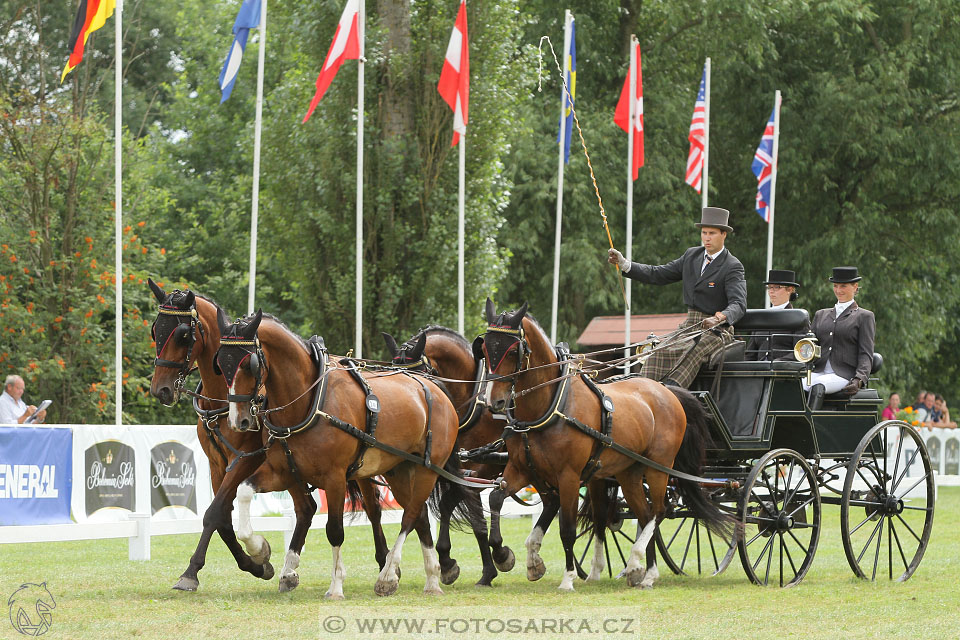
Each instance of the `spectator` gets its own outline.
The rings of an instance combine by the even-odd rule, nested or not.
[[[924,392],[923,396],[917,406],[914,406],[917,418],[921,423],[929,423],[934,416],[932,414],[935,397],[933,393],[928,392]]]
[[[895,420],[900,408],[900,397],[898,393],[895,392],[890,394],[888,405],[883,409],[882,416],[882,420]]]
[[[26,405],[22,398],[25,388],[25,383],[19,375],[8,375],[5,381],[4,390],[0,397],[0,424],[22,424],[37,411],[37,407],[33,405]],[[42,422],[46,415],[46,410],[40,412],[36,420],[38,422]]]
[[[914,411],[918,411],[922,407],[924,406],[924,403],[927,392],[926,390],[921,390],[918,394],[915,402],[911,407]]]
[[[936,399],[939,395],[929,391],[925,400],[925,405],[928,409],[927,422],[929,426],[939,421],[941,417],[941,413],[936,404]]]
[[[938,413],[938,419],[932,422],[932,426],[942,428],[956,428],[957,424],[951,421],[948,407],[942,395],[936,393],[934,403],[935,409]]]

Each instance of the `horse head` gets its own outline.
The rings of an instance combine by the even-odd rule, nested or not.
[[[490,391],[489,404],[494,412],[502,412],[508,409],[508,404],[512,399],[514,386],[517,378],[524,366],[529,366],[529,350],[523,325],[528,306],[526,302],[517,310],[503,312],[498,315],[492,300],[488,298],[486,304],[486,318],[488,327],[479,346],[486,361],[492,382]]]
[[[169,406],[177,401],[188,373],[196,360],[199,350],[195,351],[195,346],[204,340],[204,330],[196,309],[196,295],[190,290],[182,291],[178,289],[167,293],[148,277],[148,284],[159,304],[158,313],[151,330],[156,349],[155,368],[150,391],[162,404]]]
[[[221,335],[221,343],[214,360],[214,371],[223,376],[228,389],[227,399],[229,403],[228,423],[231,428],[237,431],[246,431],[258,428],[257,415],[263,400],[259,393],[263,386],[267,371],[263,358],[263,354],[257,334],[262,318],[262,311],[258,310],[255,316],[241,319],[230,325],[222,311],[218,309],[217,319]]]
[[[434,370],[424,355],[427,339],[426,331],[422,331],[399,346],[398,346],[393,336],[385,332],[381,332],[390,354],[393,365],[413,370],[430,372]]]

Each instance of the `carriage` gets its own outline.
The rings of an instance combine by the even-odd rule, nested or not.
[[[713,445],[709,448],[702,483],[714,503],[737,520],[733,535],[715,535],[687,510],[678,491],[668,488],[666,514],[656,533],[656,546],[665,564],[676,574],[716,575],[724,571],[738,554],[747,577],[755,584],[789,586],[799,583],[810,569],[820,538],[823,505],[838,505],[843,547],[850,567],[858,577],[871,580],[884,576],[903,582],[915,572],[926,550],[932,527],[936,489],[927,452],[918,432],[904,421],[878,421],[882,401],[876,389],[867,387],[850,396],[827,396],[820,410],[810,411],[801,384],[813,362],[815,343],[808,338],[797,344],[796,360],[745,361],[743,340],[736,340],[702,368],[691,388],[708,415]],[[806,325],[807,313],[802,310],[749,310],[736,327],[737,332],[795,333]],[[612,520],[612,543],[607,545],[607,567],[611,567],[611,546],[625,564],[621,542],[634,543],[627,524],[633,516],[621,499]],[[589,528],[580,534],[577,557],[582,565],[595,538]],[[882,358],[875,353],[871,376],[881,368]]]

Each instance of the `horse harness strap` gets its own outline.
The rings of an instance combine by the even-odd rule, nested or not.
[[[461,433],[467,431],[478,423],[482,415],[485,404],[485,399],[483,396],[483,391],[487,381],[487,369],[485,360],[482,359],[477,362],[477,371],[475,375],[475,379],[470,410],[460,421],[458,429]]]
[[[581,378],[586,385],[600,400],[601,408],[601,434],[612,442],[612,428],[614,404],[611,398],[605,394],[601,388],[588,376],[581,374]],[[586,482],[600,469],[601,465],[599,458],[604,448],[608,446],[603,439],[598,439],[594,446],[591,456],[581,475],[581,481]],[[571,418],[564,416],[568,422]]]
[[[366,414],[366,432],[374,439],[380,410],[380,402],[367,381],[362,375],[357,362],[353,359],[343,358],[339,362],[356,382],[360,385],[366,396],[365,402]],[[345,473],[347,478],[353,476],[363,466],[363,456],[368,446],[362,440],[357,455]]]
[[[227,457],[214,435],[214,430],[220,417],[229,411],[229,406],[208,410],[202,409],[199,404],[199,396],[202,396],[202,381],[198,383],[196,391],[193,395],[192,401],[194,410],[197,414],[203,425],[205,433],[211,443],[219,454],[225,466],[229,464]]]

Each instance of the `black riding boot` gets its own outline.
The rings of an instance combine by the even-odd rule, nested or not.
[[[818,383],[811,386],[808,397],[807,406],[811,412],[819,411],[822,406],[825,393],[825,388],[823,384]]]

